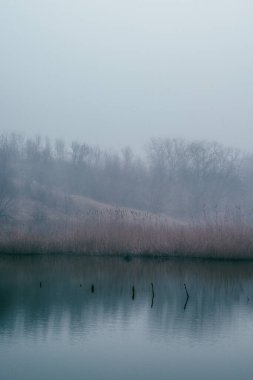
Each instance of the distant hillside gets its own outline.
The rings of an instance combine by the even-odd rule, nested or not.
[[[51,223],[54,222],[73,221],[82,223],[86,221],[105,222],[125,222],[151,224],[157,223],[170,225],[177,224],[185,224],[182,220],[164,215],[159,215],[134,209],[122,207],[118,207],[93,200],[93,199],[78,195],[68,195],[67,197],[58,192],[53,194],[56,201],[53,206],[47,205],[42,202],[26,197],[20,197],[16,199],[13,199],[7,220],[18,223],[29,223],[42,224],[47,222]]]
[[[244,155],[236,150],[216,143],[202,142],[190,142],[174,139],[153,139],[142,156],[135,155],[129,147],[120,152],[108,151],[77,142],[67,145],[61,140],[53,141],[38,137],[31,139],[13,134],[0,136],[0,221],[8,221],[24,223],[41,223],[46,221],[62,221],[73,218],[80,220],[90,218],[102,220],[124,220],[154,222],[172,223],[180,221],[191,220],[211,215],[224,214],[236,207],[244,208],[247,212],[253,208],[253,172],[252,167],[253,157]],[[156,215],[163,215],[159,219]]]

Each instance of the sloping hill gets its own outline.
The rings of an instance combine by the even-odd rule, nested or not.
[[[83,222],[89,220],[100,222],[123,222],[151,224],[167,224],[171,225],[176,224],[183,224],[183,222],[174,218],[163,215],[158,215],[151,213],[130,208],[120,207],[99,202],[90,198],[77,195],[69,195],[67,196],[59,192],[54,192],[49,200],[43,202],[35,199],[22,196],[14,200],[12,204],[11,217],[12,221],[19,223],[35,223],[58,222],[72,220]]]

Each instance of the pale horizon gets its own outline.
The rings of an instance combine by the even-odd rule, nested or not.
[[[250,48],[253,29],[251,18],[253,7],[248,1],[208,1],[203,4],[198,0],[164,1],[143,0],[123,2],[114,0],[105,2],[98,0],[90,2],[78,0],[73,3],[68,0],[22,1],[1,1],[0,10],[1,55],[0,70],[1,91],[0,102],[0,130],[22,132],[26,134],[85,141],[93,145],[119,148],[129,145],[138,150],[153,136],[215,141],[251,152],[253,110],[250,102],[253,96],[252,76],[253,52]]]

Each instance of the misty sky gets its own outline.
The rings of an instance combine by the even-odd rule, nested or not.
[[[253,21],[253,2],[244,0],[67,0],[0,0],[0,131],[22,131],[29,134],[38,134],[82,140],[92,144],[119,147],[130,144],[137,148],[142,145],[152,136],[183,137],[189,139],[209,139],[251,150],[253,138]]]

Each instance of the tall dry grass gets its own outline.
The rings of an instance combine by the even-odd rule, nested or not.
[[[48,224],[37,226],[13,226],[2,228],[0,235],[0,253],[12,254],[17,253],[31,254],[54,253],[96,255],[122,255],[155,256],[159,257],[166,256],[212,258],[227,259],[253,259],[253,224],[247,223],[241,218],[236,220],[217,219],[200,223],[190,223],[183,225],[174,225],[166,223],[148,223],[144,222],[135,223],[115,220],[103,221],[96,220],[76,221],[54,224]]]

